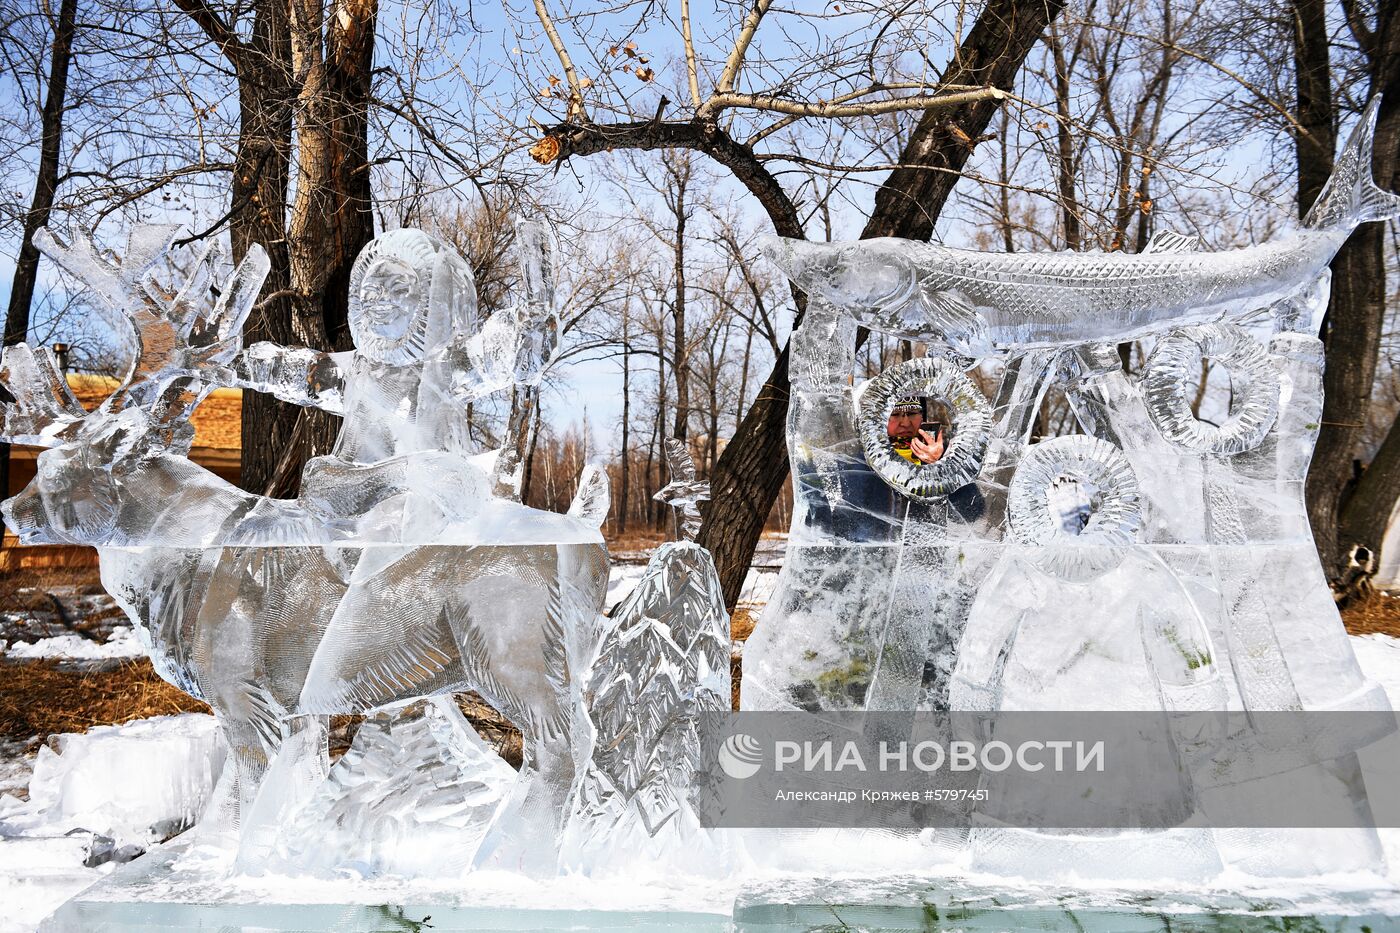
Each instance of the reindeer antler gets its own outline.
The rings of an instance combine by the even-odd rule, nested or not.
[[[169,251],[171,244],[181,228],[177,225],[145,225],[133,230],[129,236],[126,256],[119,258],[101,250],[88,234],[77,234],[71,229],[61,236],[50,228],[41,228],[34,236],[35,246],[45,255],[80,281],[108,306],[130,316],[140,305],[139,284],[149,270]]]
[[[165,447],[186,448],[193,434],[188,424],[189,413],[214,387],[234,381],[228,366],[242,347],[242,328],[271,266],[265,252],[256,244],[220,288],[221,263],[218,247],[211,243],[198,252],[171,246],[181,228],[173,226],[136,227],[129,238],[126,257],[108,259],[88,235],[69,235],[62,240],[47,228],[38,232],[34,243],[47,256],[79,280],[110,308],[119,311],[132,325],[136,341],[136,355],[120,387],[100,406],[103,413],[115,413],[134,405],[150,416]]]
[[[71,393],[51,351],[45,348],[36,350],[23,343],[5,348],[0,358],[0,383],[14,398],[14,402],[0,404],[0,437],[7,442],[49,447],[58,442],[66,431],[84,417],[85,411]]]

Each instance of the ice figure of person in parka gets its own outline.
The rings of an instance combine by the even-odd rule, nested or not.
[[[1069,435],[1030,445],[1012,481],[1009,498],[1011,540],[1000,563],[978,591],[959,650],[950,696],[953,709],[991,711],[1137,710],[1142,724],[1154,713],[1224,709],[1226,698],[1212,641],[1200,613],[1175,573],[1150,549],[1140,546],[1141,491],[1129,461],[1114,444],[1084,435]],[[1052,877],[1062,864],[1087,865],[1133,877],[1209,878],[1221,869],[1211,834],[1200,826],[1189,762],[1163,732],[1149,729],[1138,736],[1126,727],[1114,748],[1114,767],[1101,774],[1077,775],[1064,782],[987,779],[992,786],[993,818],[974,821],[970,855],[977,869],[1003,873],[1016,863]],[[1014,829],[1018,825],[1037,825],[1048,813],[1063,821],[1054,825],[1169,827],[1146,833]],[[1014,715],[996,724],[996,738],[1016,748],[1028,724]]]
[[[493,491],[482,467],[494,470],[509,492],[516,461],[511,449],[518,432],[508,431],[506,456],[470,462],[466,459],[481,452],[471,433],[467,411],[470,404],[512,385],[536,386],[557,342],[557,318],[553,311],[552,238],[544,224],[526,221],[516,227],[522,261],[523,300],[481,322],[470,268],[454,248],[419,230],[401,229],[380,234],[357,257],[350,278],[349,325],[356,348],[349,352],[329,353],[262,342],[247,348],[238,361],[241,384],[299,405],[337,413],[345,420],[330,455],[309,460],[303,475],[302,502],[333,524],[353,522],[356,539],[401,540],[404,533],[425,541],[432,528],[420,525],[428,518],[463,520]],[[518,393],[510,424],[512,430],[525,421],[534,393]]]

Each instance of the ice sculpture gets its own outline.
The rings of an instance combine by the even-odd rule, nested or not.
[[[791,339],[793,392],[788,427],[796,503],[786,561],[777,589],[746,646],[743,709],[1104,709],[1383,710],[1389,707],[1381,687],[1361,677],[1315,555],[1302,489],[1320,418],[1322,355],[1316,327],[1327,301],[1328,262],[1358,223],[1400,216],[1400,199],[1371,182],[1371,141],[1378,104],[1373,101],[1336,163],[1336,173],[1296,234],[1250,248],[1207,254],[1189,238],[1159,234],[1144,253],[986,254],[888,238],[840,244],[774,240],[767,253],[808,295],[807,313]],[[1067,860],[1131,873],[1133,847],[1114,841],[1003,830],[972,834],[983,868],[1052,871]],[[1220,853],[1234,866],[1288,875],[1281,852],[1307,853],[1309,845],[1278,846],[1276,834],[1181,832],[1153,843],[1189,876],[1209,871]],[[951,414],[943,457],[930,464],[895,454],[886,426],[896,400],[911,395],[934,399]],[[928,344],[928,353],[852,388],[854,332],[858,326]],[[1354,751],[1375,735],[1321,741],[1312,765],[1332,778],[1301,786],[1328,786],[1340,809],[1366,807]],[[1187,392],[1205,357],[1231,370],[1237,390],[1223,424],[1205,424],[1193,413]],[[1083,434],[1032,443],[1033,420],[1051,383],[1066,392]],[[1182,816],[1227,805],[1228,772],[1181,791]],[[1156,342],[1141,379],[1125,374],[1114,344],[1143,337]],[[1372,866],[1381,858],[1373,833],[1362,832],[1337,868]],[[972,370],[981,359],[999,363],[999,385],[984,395],[988,369]],[[1232,736],[1258,750],[1267,737]],[[1135,864],[1151,876],[1160,862]]]
[[[449,246],[418,230],[384,232],[355,261],[349,305],[353,352],[241,344],[268,262],[257,248],[230,270],[214,248],[176,245],[174,228],[140,229],[117,261],[84,236],[39,236],[39,246],[131,325],[136,353],[121,387],[92,414],[80,409],[49,351],[11,346],[0,360],[5,438],[45,446],[34,481],[2,510],[22,540],[96,545],[105,585],[132,618],[162,676],[212,705],[230,756],[200,837],[226,844],[234,869],[331,876],[448,875],[489,867],[535,875],[742,874],[748,857],[734,838],[700,828],[695,801],[709,784],[697,723],[730,703],[728,620],[712,558],[693,541],[708,492],[681,442],[667,444],[680,540],[658,548],[634,593],[606,618],[608,476],[590,465],[566,515],[530,509],[520,501],[520,450],[559,337],[554,239],[543,223],[518,225],[521,281],[517,302],[483,320],[466,263]],[[1376,710],[1386,695],[1359,673],[1312,548],[1302,489],[1320,415],[1322,352],[1314,331],[1327,299],[1326,263],[1357,223],[1400,215],[1400,200],[1370,182],[1372,104],[1301,232],[1255,248],[1208,255],[1180,236],[1158,235],[1146,253],[995,256],[891,239],[850,244],[775,243],[769,253],[810,296],[805,318],[792,335],[789,438],[796,506],[782,579],[745,651],[744,707],[795,710]],[[1189,747],[1152,747],[1129,778],[1155,788],[1150,817],[1180,824],[1151,836],[1015,830],[988,820],[933,840],[875,832],[824,836],[843,861],[851,845],[922,859],[964,844],[975,867],[996,871],[1205,876],[1222,864],[1271,875],[1374,866],[1381,854],[1374,833],[1356,832],[1344,845],[1285,830],[1211,832],[1201,826],[1261,792],[1322,797],[1335,812],[1366,810],[1356,751],[1375,735],[1328,734],[1300,754],[1251,726],[1225,737],[1229,749],[1279,767],[1245,775],[1222,757],[1207,774],[1192,770]],[[191,411],[214,387],[234,384],[343,417],[333,450],[307,463],[295,501],[244,493],[188,461]],[[891,411],[909,395],[935,398],[950,415],[937,460],[891,447]],[[473,689],[522,731],[522,765],[511,771],[484,745],[449,697]],[[862,326],[925,342],[929,352],[853,388],[855,333]],[[1241,386],[1222,425],[1201,423],[1184,388],[1205,356],[1233,370]],[[466,419],[468,404],[508,390],[512,401],[501,447],[481,450]],[[1032,443],[1035,417],[1052,382],[1070,399],[1080,433]],[[329,714],[364,715],[354,746],[332,766],[325,749]],[[755,839],[774,865],[803,862],[813,832]],[[1114,345],[1140,336],[1156,344],[1142,376],[1125,374]]]
[[[360,725],[351,748],[331,767],[327,779],[316,787],[310,800],[278,828],[274,851],[275,862],[285,873],[331,875],[348,872],[364,877],[391,875],[402,877],[457,876],[467,869],[495,813],[516,779],[516,773],[481,739],[450,698],[440,697],[416,702],[408,709],[385,709],[370,716]]]
[[[262,862],[280,847],[286,859],[308,865],[278,833],[338,804],[320,786],[351,788],[371,778],[326,770],[325,715],[381,709],[413,699],[475,688],[522,730],[524,764],[502,799],[483,809],[478,860],[552,871],[576,767],[588,758],[589,729],[579,680],[596,651],[609,562],[598,528],[606,513],[606,477],[592,470],[567,516],[527,508],[518,501],[515,434],[501,451],[477,450],[466,424],[466,404],[498,390],[514,389],[510,426],[518,432],[557,343],[552,234],[539,222],[522,222],[517,229],[524,283],[518,303],[480,321],[468,266],[450,247],[417,230],[390,231],[376,238],[355,262],[349,315],[357,349],[335,354],[262,344],[242,349],[241,330],[268,267],[257,248],[230,274],[213,248],[176,247],[174,228],[138,230],[121,261],[109,258],[85,236],[38,238],[43,250],[131,322],[138,352],[120,388],[92,415],[77,407],[47,350],[7,348],[1,377],[17,401],[5,409],[5,436],[45,444],[34,483],[3,506],[8,523],[24,541],[96,544],[105,584],[132,617],[161,675],[214,707],[233,756],[223,813],[239,828],[244,867]],[[213,387],[236,384],[343,415],[344,425],[331,454],[308,461],[298,500],[274,500],[245,493],[188,461],[190,411]],[[470,741],[409,739],[467,773]],[[373,718],[363,741],[381,731],[413,738],[416,727],[381,726],[386,711]],[[350,760],[371,768],[376,755],[363,749]]]
[[[587,677],[584,696],[596,733],[592,759],[577,790],[564,857],[572,864],[590,873],[625,870],[641,856],[653,869],[719,874],[731,870],[722,835],[701,830],[690,796],[697,777],[705,768],[696,729],[701,714],[730,710],[729,622],[717,573],[709,552],[692,541],[699,528],[698,502],[708,498],[708,483],[697,481],[694,463],[683,442],[668,438],[666,448],[672,482],[655,495],[677,509],[683,539],[662,545],[654,552],[637,587],[617,608]]]
[[[48,350],[7,348],[0,377],[17,401],[5,409],[4,435],[44,446],[35,483],[4,505],[5,517],[22,539],[97,545],[104,584],[131,616],[161,676],[212,705],[232,757],[200,835],[235,846],[237,871],[453,877],[486,866],[548,876],[565,867],[597,872],[713,850],[706,864],[722,872],[728,863],[700,829],[688,796],[700,763],[696,717],[730,705],[728,619],[710,555],[692,542],[706,490],[682,444],[670,444],[673,482],[662,496],[677,507],[686,539],[659,548],[638,588],[610,619],[600,616],[610,565],[599,529],[610,509],[607,473],[590,464],[566,515],[530,509],[519,502],[519,456],[540,382],[558,343],[554,235],[539,221],[516,226],[522,281],[518,302],[481,320],[468,265],[450,246],[418,230],[389,230],[365,247],[352,269],[349,317],[355,350],[336,354],[264,343],[241,347],[241,331],[268,267],[257,247],[230,273],[213,247],[176,247],[173,227],[136,232],[122,260],[109,259],[87,236],[40,236],[41,247],[131,323],[138,352],[120,388],[91,415],[74,401]],[[191,410],[218,385],[237,385],[343,417],[332,452],[307,462],[297,500],[274,500],[241,491],[188,461]],[[517,774],[483,743],[449,697],[470,688],[521,729],[523,761]],[[470,403],[510,389],[511,407],[501,448],[479,450],[467,419]],[[327,716],[364,712],[354,746],[332,766],[326,757]]]

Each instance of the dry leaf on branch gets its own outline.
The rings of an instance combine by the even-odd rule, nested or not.
[[[561,151],[561,144],[557,137],[550,135],[543,138],[529,150],[530,156],[537,162],[541,164],[548,164],[554,161],[559,155]]]

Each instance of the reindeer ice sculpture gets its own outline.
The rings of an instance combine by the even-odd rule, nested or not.
[[[85,238],[40,237],[41,249],[132,322],[138,352],[119,390],[91,415],[76,404],[49,353],[22,345],[6,349],[0,378],[16,399],[5,411],[5,437],[45,446],[34,483],[4,505],[5,518],[23,541],[91,544],[99,547],[104,584],[132,616],[161,675],[214,707],[232,749],[237,784],[229,815],[243,822],[244,845],[255,859],[303,789],[324,775],[324,715],[383,707],[417,697],[475,688],[517,725],[524,735],[524,767],[507,800],[493,815],[476,859],[482,863],[551,870],[570,786],[589,753],[577,678],[595,652],[609,563],[598,528],[606,513],[606,475],[590,468],[567,516],[522,506],[514,480],[520,427],[557,340],[551,235],[539,223],[520,224],[522,301],[479,324],[469,270],[449,247],[415,230],[379,236],[356,261],[350,313],[357,351],[333,355],[261,344],[241,350],[241,330],[268,268],[256,247],[226,280],[214,249],[173,249],[174,228],[146,228],[135,233],[121,261],[109,261]],[[307,464],[300,499],[285,502],[244,493],[185,459],[192,437],[187,415],[214,386],[240,384],[341,413],[346,421],[334,451]],[[518,389],[505,452],[473,450],[462,413],[467,402],[506,388]],[[274,760],[280,780],[261,780]]]
[[[1378,104],[1373,102],[1338,160],[1335,174],[1297,234],[1249,249],[1206,254],[1185,237],[1159,234],[1144,253],[985,254],[892,239],[846,243],[774,242],[768,254],[810,297],[806,317],[792,339],[793,394],[788,426],[796,502],[787,558],[777,590],[745,648],[744,709],[1113,709],[1386,710],[1385,694],[1357,666],[1316,559],[1303,502],[1303,482],[1320,418],[1322,354],[1315,328],[1326,303],[1327,263],[1358,224],[1400,216],[1400,199],[1371,182],[1371,140]],[[897,399],[910,395],[935,397],[952,412],[951,437],[941,460],[922,466],[891,454],[884,426]],[[928,343],[929,353],[851,388],[856,326]],[[1202,357],[1214,358],[1243,378],[1224,425],[1207,425],[1193,416],[1186,391]],[[1085,434],[1031,444],[1032,424],[1050,382],[1062,383]],[[1332,774],[1340,808],[1366,808],[1353,756],[1364,735],[1325,746],[1315,765]],[[1276,846],[1257,838],[1221,851],[1235,865],[1309,851],[1310,845]],[[1123,373],[1114,344],[1155,338],[1156,348],[1139,382]],[[965,372],[984,357],[1002,360],[1000,386],[992,401]],[[1330,866],[1349,869],[1380,859],[1372,833]],[[1069,857],[1092,875],[1093,857],[1041,841],[1032,844],[1048,865]],[[1175,855],[1197,868],[1217,858],[1195,836]],[[1103,850],[1109,874],[1126,864],[1122,846]],[[1267,347],[1250,332],[1273,324]],[[1027,864],[990,857],[993,868]]]

